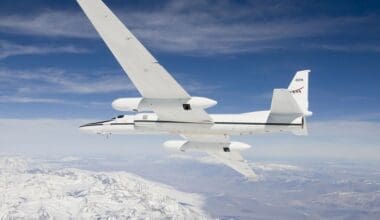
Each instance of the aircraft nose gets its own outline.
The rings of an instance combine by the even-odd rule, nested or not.
[[[79,128],[79,130],[86,133],[96,133],[98,130],[103,124],[103,123],[96,122],[94,123],[90,123],[82,125]]]

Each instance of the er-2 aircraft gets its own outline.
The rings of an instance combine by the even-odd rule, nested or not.
[[[124,112],[137,112],[133,115],[122,115],[109,120],[81,125],[80,130],[101,134],[174,134],[179,135],[184,139],[167,141],[162,146],[178,152],[195,151],[207,153],[251,180],[257,180],[257,176],[242,157],[240,152],[251,147],[248,144],[230,141],[229,137],[233,135],[250,135],[262,133],[291,132],[297,135],[307,135],[307,130],[305,117],[313,115],[308,108],[308,78],[310,70],[303,70],[296,73],[288,88],[274,89],[270,110],[236,114],[208,114],[205,110],[217,104],[217,102],[208,98],[191,96],[166,70],[101,0],[76,0],[84,12],[141,95],[141,97],[131,98],[119,98],[113,101],[112,105],[114,109]]]

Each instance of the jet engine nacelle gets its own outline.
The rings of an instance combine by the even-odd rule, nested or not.
[[[199,151],[204,152],[205,150],[212,151],[218,151],[222,150],[226,152],[235,151],[242,151],[247,149],[251,147],[250,145],[240,142],[232,142],[228,144],[209,143],[205,142],[192,142],[184,140],[169,140],[171,141],[166,141],[163,145],[167,150],[176,152],[195,151]]]
[[[112,106],[115,110],[122,111],[136,111],[134,112],[143,111],[152,111],[152,106],[168,106],[175,105],[180,106],[183,104],[188,104],[190,108],[200,108],[204,109],[209,108],[217,104],[216,101],[208,98],[200,97],[193,97],[187,101],[183,102],[177,99],[170,100],[166,99],[160,100],[161,99],[138,98],[121,98],[117,99],[112,102]]]

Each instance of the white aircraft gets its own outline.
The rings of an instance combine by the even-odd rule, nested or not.
[[[163,145],[167,148],[180,152],[191,151],[205,152],[240,173],[251,180],[256,180],[257,176],[242,157],[240,151],[250,148],[248,144],[230,141],[229,136],[234,135],[250,135],[269,132],[281,132],[290,131],[297,135],[307,135],[307,130],[305,118],[312,114],[308,109],[308,80],[309,70],[298,71],[287,89],[274,89],[272,101],[270,110],[236,114],[209,114],[204,110],[217,104],[217,102],[207,98],[190,96],[124,25],[101,0],[77,0],[82,9],[137,89],[142,97],[132,98],[119,98],[112,102],[113,108],[119,111],[126,111],[139,112],[134,115],[121,115],[110,120],[91,123],[81,126],[80,130],[101,134],[174,134],[179,135],[184,139],[167,141]]]

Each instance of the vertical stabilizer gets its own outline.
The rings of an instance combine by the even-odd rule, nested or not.
[[[301,70],[303,71],[298,71],[295,75],[288,88],[289,91],[293,96],[299,106],[305,115],[309,114],[308,109],[309,111],[308,92],[308,86],[309,76],[310,70]]]
[[[309,111],[308,92],[308,86],[309,76],[310,70],[303,70],[297,72],[293,78],[288,88],[289,89],[274,89],[272,101],[271,106],[270,115],[268,121],[272,123],[292,123],[297,120],[301,122],[300,126],[292,130],[293,133],[297,135],[306,135],[308,134],[307,130],[306,117],[312,115],[312,112]]]
[[[303,115],[303,111],[300,107],[296,100],[290,92],[286,89],[274,89],[273,94],[271,106],[271,114],[280,115],[290,115],[292,118],[295,114],[299,116]]]

